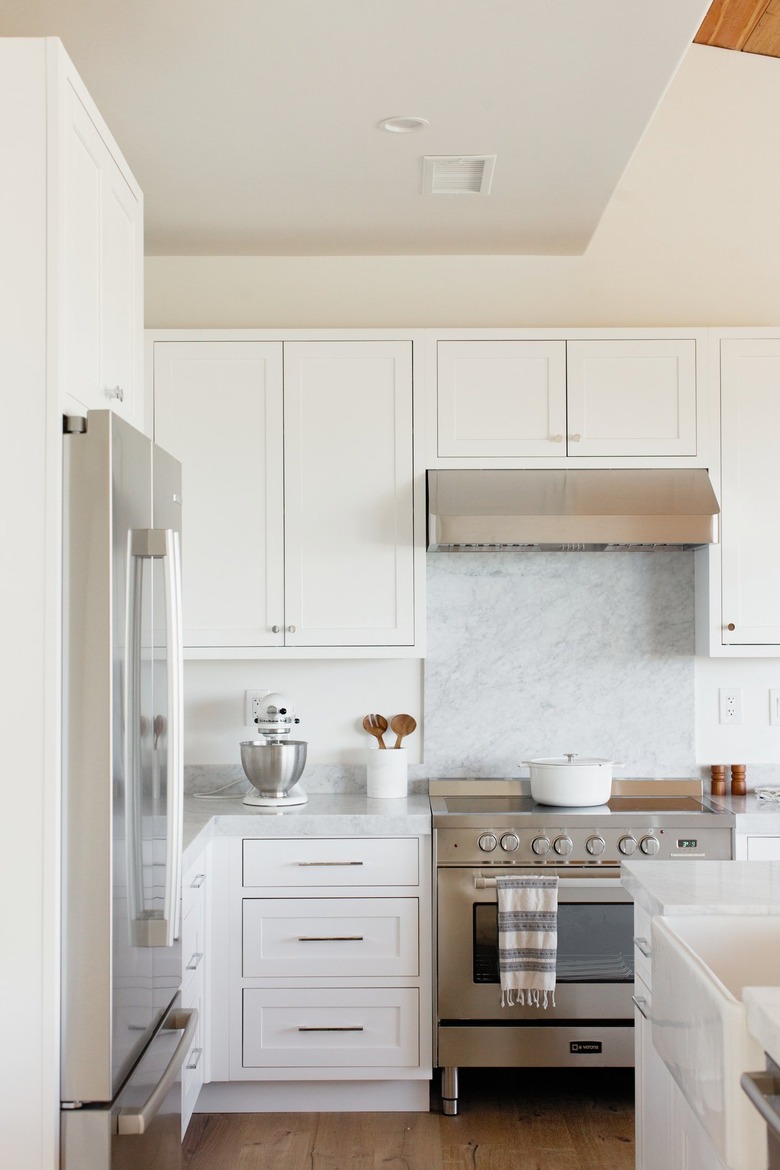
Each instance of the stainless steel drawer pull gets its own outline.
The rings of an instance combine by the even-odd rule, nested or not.
[[[314,867],[319,866],[324,867],[347,866],[363,866],[364,861],[300,861],[296,864],[300,867]]]
[[[203,953],[194,953],[187,964],[185,970],[195,970],[199,965],[203,957]]]
[[[298,1026],[298,1032],[364,1032],[363,1026]]]
[[[298,936],[298,941],[305,942],[356,941],[364,941],[364,936]]]
[[[187,1070],[196,1070],[199,1064],[202,1056],[203,1050],[202,1048],[194,1048],[191,1053],[191,1062],[185,1066]]]
[[[206,879],[206,874],[198,874],[193,880],[191,884],[190,888],[195,889],[201,888],[204,883]]]
[[[646,938],[634,936],[633,940],[634,944],[640,952],[645,958],[651,958],[651,946]]]
[[[650,1006],[649,1002],[646,997],[638,996],[632,996],[632,1000],[635,1006],[644,1019],[648,1020],[652,1019],[649,1014]]]

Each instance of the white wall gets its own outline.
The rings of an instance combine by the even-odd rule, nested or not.
[[[166,257],[146,259],[147,324],[152,327],[289,326],[412,326],[769,325],[780,323],[780,153],[774,148],[780,116],[780,60],[693,45],[628,167],[585,256],[576,257]]]

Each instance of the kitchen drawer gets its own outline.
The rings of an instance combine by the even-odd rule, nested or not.
[[[196,1009],[198,1013],[198,1023],[192,1044],[183,1062],[181,1074],[182,1108],[182,1137],[185,1132],[195,1106],[199,1092],[204,1082],[204,1021],[202,1012],[203,1002],[202,992],[198,992],[186,1006]]]
[[[417,976],[419,969],[418,944],[418,900],[414,898],[326,899],[282,898],[276,899],[245,899],[243,903],[243,974],[245,978],[285,976],[296,977],[372,977]]]
[[[388,988],[366,989],[344,988],[336,990],[245,989],[243,999],[243,1067],[317,1068],[322,1067],[416,1067],[419,1063],[419,991],[415,988]]]
[[[643,980],[647,986],[651,987],[651,963],[650,948],[652,919],[649,913],[635,904],[634,909],[634,954],[635,978]]]
[[[301,839],[244,840],[243,845],[243,883],[245,887],[308,887],[417,885],[419,880],[418,843],[417,838],[370,838],[348,837],[336,839],[305,838]]]
[[[183,920],[181,933],[182,949],[182,988],[185,989],[193,977],[202,970],[205,951],[205,915],[201,906],[195,905]]]
[[[182,884],[182,916],[184,920],[196,905],[205,906],[206,882],[207,878],[204,855],[185,873]]]

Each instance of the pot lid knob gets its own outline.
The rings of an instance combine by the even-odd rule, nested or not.
[[[566,757],[570,764],[576,756],[576,753],[564,753]]]

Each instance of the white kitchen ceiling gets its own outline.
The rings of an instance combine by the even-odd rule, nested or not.
[[[586,249],[617,182],[708,9],[705,0],[391,0],[1,0],[0,36],[60,36],[145,192],[146,252],[153,255],[580,254]],[[423,173],[425,155],[497,155],[490,194],[424,194]],[[423,117],[429,124],[415,133],[390,133],[379,128],[381,120],[402,114]]]

